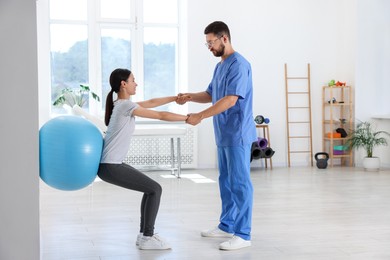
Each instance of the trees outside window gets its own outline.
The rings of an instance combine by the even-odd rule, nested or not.
[[[102,116],[105,105],[105,98],[110,88],[108,80],[111,71],[118,67],[127,68],[133,71],[138,85],[135,101],[176,94],[181,91],[186,91],[178,87],[184,85],[178,72],[184,67],[184,61],[179,52],[183,40],[180,13],[181,8],[179,0],[98,0],[94,1],[82,0],[46,0],[49,14],[48,26],[50,53],[50,63],[49,67],[51,100],[51,104],[64,88],[79,88],[80,84],[86,85],[101,97],[101,103],[91,100],[87,101],[84,108]],[[64,109],[51,105],[51,114],[65,113]],[[177,112],[179,106],[167,105],[161,109]]]

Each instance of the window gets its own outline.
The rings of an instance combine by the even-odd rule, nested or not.
[[[59,114],[67,112],[61,107],[52,106],[53,102],[64,88],[79,88],[80,84],[89,86],[91,90],[100,96],[100,103],[90,98],[83,108],[93,113],[102,116],[104,112],[106,96],[110,89],[108,79],[112,70],[119,67],[130,69],[134,74],[138,84],[137,93],[132,99],[136,101],[175,94],[186,91],[179,86],[186,86],[185,77],[185,68],[184,41],[183,10],[185,1],[178,0],[42,0],[38,8],[38,23],[47,25],[48,43],[50,54],[50,60],[48,66],[41,66],[42,59],[40,59],[40,70],[47,70],[39,73],[51,78],[50,85],[46,91],[50,92],[51,104],[51,114]],[[186,114],[185,107],[168,104],[160,109]],[[43,14],[45,9],[49,13],[47,22],[40,22],[39,8]]]

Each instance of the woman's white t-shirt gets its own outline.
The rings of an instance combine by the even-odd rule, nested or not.
[[[104,140],[103,150],[101,159],[101,163],[121,164],[127,155],[129,149],[131,138],[135,128],[135,118],[133,115],[133,111],[140,106],[129,99],[119,99],[114,102],[114,106],[113,110]]]

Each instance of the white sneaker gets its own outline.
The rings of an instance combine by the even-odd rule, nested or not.
[[[245,240],[240,237],[236,236],[232,236],[234,237],[232,238],[228,241],[221,243],[219,247],[220,250],[235,250],[251,246],[251,241],[249,240]]]
[[[136,242],[136,246],[139,246],[141,240],[143,236],[143,233],[139,233],[137,236]]]
[[[138,248],[142,250],[162,250],[171,249],[171,246],[165,241],[160,237],[155,234],[156,235],[150,236],[142,236],[141,240],[139,242],[139,246]]]
[[[208,230],[205,230],[201,232],[201,236],[204,237],[224,237],[229,238],[233,237],[233,234],[231,233],[226,232],[222,230],[217,227],[216,228]]]

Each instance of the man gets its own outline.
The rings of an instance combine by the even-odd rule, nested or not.
[[[220,57],[221,61],[216,65],[211,82],[205,92],[179,94],[177,103],[182,104],[188,101],[203,103],[212,102],[212,106],[198,113],[190,113],[187,124],[196,125],[206,118],[213,117],[214,131],[218,151],[219,181],[220,195],[222,202],[222,209],[219,225],[213,229],[200,232],[203,237],[226,237],[231,239],[219,245],[220,250],[233,250],[247,247],[251,245],[251,229],[253,198],[253,189],[250,177],[250,161],[251,145],[256,139],[256,130],[253,118],[252,105],[253,92],[251,67],[248,61],[232,48],[229,27],[221,21],[216,21],[207,26],[204,32],[206,36],[206,46],[216,57]]]

